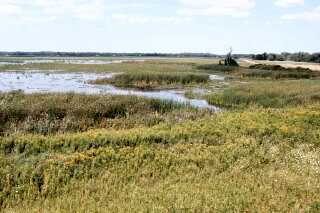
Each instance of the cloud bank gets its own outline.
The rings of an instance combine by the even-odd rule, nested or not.
[[[181,4],[182,8],[178,10],[179,15],[196,16],[225,16],[240,17],[244,17],[249,15],[251,10],[255,7],[255,0],[179,0],[180,4]]]
[[[31,19],[35,16],[48,17],[53,18],[51,17],[67,16],[75,18],[86,19],[91,20],[95,20],[103,16],[104,14],[105,5],[103,0],[26,0],[0,0],[0,16],[12,16],[24,19]]]
[[[288,14],[283,15],[282,18],[282,19],[289,20],[296,20],[312,22],[320,21],[320,6],[319,6],[314,9],[298,13]]]
[[[273,3],[277,6],[280,7],[287,8],[295,6],[299,6],[304,5],[304,0],[277,0]]]

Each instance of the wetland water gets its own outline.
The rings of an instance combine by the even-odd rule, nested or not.
[[[31,59],[33,60],[27,59],[29,60],[9,61],[0,61],[0,66],[3,65],[17,65],[36,64],[43,64],[52,63],[69,64],[88,65],[99,65],[114,64],[128,62],[144,62],[144,60],[133,59],[113,60],[92,60],[72,59]]]
[[[0,92],[7,92],[21,90],[27,93],[63,93],[72,92],[92,95],[97,94],[129,95],[166,100],[175,101],[175,102],[188,104],[194,107],[218,110],[218,108],[208,104],[207,100],[195,99],[189,99],[184,96],[184,90],[171,90],[149,91],[142,91],[127,89],[120,89],[110,85],[96,85],[87,83],[88,81],[103,78],[111,78],[113,74],[109,73],[102,74],[100,73],[68,73],[32,71],[28,70],[27,72],[18,71],[4,72],[0,72]]]

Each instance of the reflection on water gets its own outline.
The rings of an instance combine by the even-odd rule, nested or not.
[[[27,93],[36,93],[38,92],[43,93],[58,92],[60,93],[71,92],[89,94],[103,94],[126,95],[130,95],[174,101],[181,103],[185,103],[198,108],[206,108],[214,110],[218,110],[218,108],[208,104],[207,100],[193,99],[189,99],[184,96],[182,91],[171,90],[151,91],[141,91],[126,89],[120,89],[110,85],[98,85],[88,84],[87,82],[91,80],[95,80],[99,78],[111,78],[113,74],[89,73],[57,73],[39,72],[35,71],[29,72],[0,72],[0,92],[8,92],[16,90],[21,90]]]

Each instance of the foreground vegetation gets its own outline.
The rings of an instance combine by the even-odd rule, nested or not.
[[[140,126],[151,126],[165,122],[175,122],[198,117],[211,112],[206,110],[200,111],[184,105],[173,102],[153,99],[148,99],[130,96],[105,96],[99,95],[91,96],[72,94],[39,94],[27,95],[21,92],[13,92],[11,93],[0,94],[0,135],[6,135],[22,133],[35,133],[47,135],[49,134],[73,132],[85,131],[94,128],[106,128],[127,129]]]
[[[317,209],[319,205],[319,135],[320,123],[319,104],[308,108],[297,108],[282,110],[265,110],[253,108],[246,112],[222,113],[216,117],[174,125],[162,125],[151,128],[112,131],[104,130],[95,130],[84,133],[61,135],[50,137],[35,135],[27,135],[11,137],[1,139],[1,174],[2,202],[3,206],[12,207],[14,211],[22,211],[26,208],[36,211],[96,211],[100,209],[115,211],[181,210],[200,211],[247,211],[255,208],[264,211],[293,211]],[[20,205],[16,206],[17,201]]]
[[[229,76],[229,87],[204,95],[210,103],[222,106],[224,110],[216,114],[206,110],[198,110],[174,103],[133,97],[105,96],[87,96],[71,94],[29,95],[21,93],[1,94],[0,104],[2,136],[0,136],[0,204],[3,212],[53,212],[253,212],[320,212],[320,80],[292,80],[292,78],[272,80],[261,77],[241,77],[242,68],[224,71],[215,65],[199,68],[197,64],[177,64],[165,63],[163,67],[171,67],[175,76],[192,71],[197,75],[203,73],[224,73]],[[145,72],[149,66],[154,66],[161,71],[160,64],[143,67]],[[136,68],[130,68],[125,72],[134,73]],[[164,77],[158,77],[167,79],[165,68]],[[175,79],[173,85],[180,84]],[[45,123],[54,123],[53,127]],[[37,127],[28,128],[32,124]],[[187,71],[180,67],[187,67]]]

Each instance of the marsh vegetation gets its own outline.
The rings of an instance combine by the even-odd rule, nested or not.
[[[320,208],[320,83],[316,76],[307,80],[302,77],[293,78],[289,76],[274,79],[264,75],[244,77],[243,72],[265,72],[266,69],[239,67],[235,69],[201,61],[158,60],[134,63],[99,65],[37,64],[25,65],[18,69],[55,69],[71,72],[78,71],[119,72],[117,83],[127,86],[141,88],[154,88],[165,86],[196,88],[201,87],[207,93],[193,94],[207,99],[209,103],[221,106],[223,110],[217,113],[172,102],[128,96],[64,94],[25,94],[21,92],[0,93],[0,205],[4,212],[54,212],[97,212],[101,211],[118,212],[166,211],[171,212],[187,211],[245,212],[254,209],[264,212],[317,212]],[[225,86],[217,90],[218,82],[209,80],[209,74],[222,74],[227,77]],[[16,69],[16,65],[0,67],[2,71]],[[149,87],[137,87],[136,83],[142,81]],[[290,71],[270,70],[278,73]]]
[[[131,73],[123,73],[115,75],[111,78],[98,79],[90,82],[96,84],[111,84],[117,86],[117,87],[132,88],[147,90],[154,89],[182,88],[191,84],[195,85],[204,84],[209,81],[209,74],[204,74],[181,72],[139,72],[135,73],[133,72]]]

